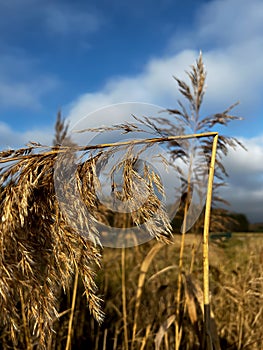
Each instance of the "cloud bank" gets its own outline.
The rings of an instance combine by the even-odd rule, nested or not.
[[[97,109],[113,103],[126,102],[130,101],[152,103],[167,107],[175,106],[177,97],[177,87],[171,75],[185,77],[184,71],[198,58],[199,50],[204,48],[203,56],[208,71],[207,82],[208,87],[205,99],[205,111],[215,112],[223,109],[234,102],[241,100],[240,111],[245,115],[251,114],[255,115],[259,107],[263,106],[261,100],[263,85],[263,71],[262,67],[263,49],[263,3],[258,0],[247,1],[243,0],[229,0],[227,1],[213,1],[203,4],[198,13],[193,28],[173,37],[170,41],[168,53],[164,56],[151,59],[145,66],[143,71],[136,76],[111,77],[100,91],[80,95],[69,107],[68,118],[74,122]]]
[[[185,79],[184,70],[196,60],[200,48],[205,47],[203,54],[208,73],[207,82],[208,87],[204,105],[204,113],[211,113],[220,111],[240,99],[241,105],[237,109],[237,113],[248,117],[238,127],[226,129],[230,135],[237,136],[238,132],[248,136],[242,140],[248,151],[241,150],[231,151],[225,161],[226,167],[229,173],[229,186],[226,190],[222,190],[222,194],[232,205],[233,210],[246,213],[251,221],[262,221],[263,207],[263,153],[262,132],[260,114],[262,108],[263,74],[262,64],[263,54],[263,1],[255,0],[251,1],[239,0],[219,1],[215,0],[202,5],[193,28],[181,36],[175,35],[169,43],[169,53],[164,57],[158,57],[150,60],[146,65],[143,72],[137,76],[110,78],[103,88],[99,91],[82,95],[69,106],[68,118],[73,123],[99,108],[115,103],[131,101],[153,103],[166,107],[175,107],[178,96],[177,87],[172,78],[172,74]],[[98,121],[91,117],[89,126],[97,126]],[[105,119],[102,124],[109,124],[113,121]],[[248,137],[252,134],[258,137]]]
[[[239,212],[246,213],[251,222],[262,222],[263,214],[263,133],[257,137],[247,139],[245,138],[239,137],[239,139],[247,149],[247,151],[240,148],[236,151],[232,150],[229,151],[229,155],[224,159],[224,163],[229,175],[228,182],[228,186],[222,190],[222,196],[228,200],[231,204],[231,209]]]
[[[207,83],[208,87],[204,103],[203,113],[214,113],[224,109],[237,100],[242,102],[236,113],[247,116],[246,120],[234,128],[230,127],[225,131],[234,136],[243,135],[243,142],[248,149],[247,153],[241,150],[229,154],[225,161],[229,174],[229,188],[224,194],[225,198],[231,202],[234,210],[247,213],[252,221],[262,220],[263,197],[262,176],[263,153],[261,112],[263,108],[262,98],[263,84],[263,71],[262,67],[263,51],[263,4],[261,0],[214,0],[203,4],[198,12],[194,23],[179,34],[177,33],[171,38],[165,54],[150,59],[139,74],[114,77],[110,77],[100,90],[83,94],[66,106],[68,118],[72,125],[96,110],[111,104],[123,102],[136,102],[151,103],[165,107],[175,107],[178,96],[177,86],[171,75],[185,79],[184,71],[193,63],[202,48],[205,63],[208,71]],[[39,74],[37,78],[30,74],[28,80],[24,76],[13,74],[7,63],[12,62],[12,68],[24,64],[25,69],[21,68],[18,72],[27,71],[32,66],[30,61],[17,60],[15,53],[10,61],[0,57],[0,73],[2,73],[0,83],[0,103],[8,105],[24,105],[38,108],[45,93],[52,90],[59,83],[54,76],[43,76]],[[41,20],[41,25],[46,27],[48,33],[61,37],[70,34],[71,27],[80,35],[88,35],[98,30],[102,24],[100,17],[94,13],[88,14],[77,10],[71,11],[70,7],[63,7],[57,15],[58,21],[54,20],[53,14],[58,10],[48,1],[49,6]],[[1,122],[0,129],[1,145],[12,145],[13,139],[18,145],[32,139],[51,143],[53,136],[48,135],[51,131],[34,130],[33,134],[16,132]],[[99,123],[91,116],[90,127],[121,122],[121,117],[116,120],[100,119]],[[10,2],[0,3],[0,8],[8,12],[11,8]],[[12,0],[11,4],[16,4],[17,8],[21,8],[21,2]],[[16,23],[20,23],[19,16],[15,16]],[[28,15],[29,22],[32,14],[29,10]],[[92,16],[86,25],[87,16]],[[26,0],[29,6],[33,0]],[[39,14],[43,9],[40,4]]]
[[[52,128],[48,127],[44,129],[32,129],[25,132],[19,132],[13,129],[6,123],[0,122],[0,136],[1,144],[0,150],[18,148],[23,147],[31,141],[35,142],[39,142],[45,145],[52,145],[52,141],[54,136],[54,132]]]

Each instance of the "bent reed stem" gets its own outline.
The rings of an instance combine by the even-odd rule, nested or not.
[[[206,202],[204,223],[203,240],[203,285],[204,319],[204,326],[203,349],[212,350],[213,346],[211,343],[210,322],[210,312],[209,289],[209,232],[210,218],[212,198],[214,171],[216,159],[216,154],[218,138],[218,132],[214,137],[213,141],[208,181]]]

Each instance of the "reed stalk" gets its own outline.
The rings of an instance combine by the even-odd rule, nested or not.
[[[128,343],[128,333],[127,318],[127,314],[126,295],[126,278],[125,274],[126,270],[125,258],[126,254],[125,247],[122,248],[121,261],[121,266],[122,286],[122,304],[123,318],[124,338],[124,342],[125,350],[129,350]]]
[[[68,327],[67,341],[65,350],[69,350],[70,349],[71,341],[73,333],[73,321],[76,303],[76,299],[78,286],[78,278],[79,276],[78,267],[76,266],[74,283],[72,296],[72,300],[71,309]]]
[[[211,157],[209,173],[207,189],[207,195],[206,202],[204,223],[203,240],[203,281],[204,315],[204,330],[203,345],[203,349],[209,350],[213,350],[210,326],[210,308],[209,285],[209,233],[210,217],[212,198],[213,183],[214,173],[216,158],[216,154],[218,138],[218,134],[216,134],[213,140]]]

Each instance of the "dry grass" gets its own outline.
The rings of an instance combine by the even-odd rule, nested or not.
[[[101,321],[100,300],[95,294],[94,274],[92,265],[99,264],[100,254],[99,250],[87,239],[70,227],[61,213],[56,197],[53,182],[53,171],[57,153],[53,150],[36,154],[31,153],[31,149],[21,150],[21,159],[2,169],[1,183],[4,187],[1,193],[1,207],[2,219],[0,225],[0,233],[1,297],[0,301],[2,313],[1,322],[3,337],[2,344],[9,344],[12,339],[12,346],[20,348],[24,342],[22,329],[25,328],[25,334],[30,335],[30,347],[37,343],[39,348],[45,348],[50,337],[54,321],[58,318],[59,299],[62,292],[69,290],[71,282],[76,270],[80,271],[91,311],[96,318]],[[24,322],[21,321],[21,311],[24,316]]]
[[[263,344],[263,334],[261,325],[263,321],[262,302],[263,290],[262,267],[262,249],[258,243],[261,238],[251,238],[240,243],[234,237],[222,246],[214,244],[210,247],[212,308],[212,329],[217,331],[222,349],[261,349]],[[173,246],[162,246],[153,242],[140,247],[135,251],[131,249],[126,251],[126,317],[128,329],[128,343],[133,345],[133,349],[165,349],[174,349],[175,340],[174,325],[176,306],[176,287],[179,270],[177,264],[180,245],[179,237],[177,237]],[[180,349],[200,349],[202,334],[203,303],[202,284],[202,254],[201,243],[196,252],[196,263],[191,275],[189,271],[191,266],[191,254],[194,242],[200,243],[200,236],[186,235],[185,249],[183,294],[181,302],[180,313],[184,313],[181,326],[182,332]],[[123,322],[121,314],[122,304],[121,271],[120,273],[121,257],[121,251],[107,248],[104,252],[103,263],[103,269],[100,274],[101,287],[105,300],[105,309],[108,317],[99,332],[107,328],[107,349],[125,349]],[[91,342],[90,346],[95,348],[95,344]],[[138,304],[138,294],[140,300]],[[134,327],[136,331],[134,337]]]
[[[134,118],[141,123],[141,130],[136,124],[129,123],[93,131],[119,130],[124,133],[149,131],[153,132],[153,139],[145,141],[78,147],[67,136],[67,129],[59,114],[57,122],[54,146],[48,147],[33,143],[22,149],[0,152],[0,162],[5,165],[0,170],[0,253],[0,307],[2,311],[0,320],[1,344],[2,349],[77,349],[84,346],[100,349],[186,349],[200,348],[202,340],[204,311],[202,307],[199,276],[200,264],[198,245],[193,243],[188,251],[184,228],[178,255],[176,242],[172,247],[164,244],[171,243],[171,227],[167,211],[157,193],[164,195],[164,188],[157,173],[145,162],[142,175],[137,170],[137,163],[142,153],[153,147],[156,142],[167,142],[171,153],[170,163],[182,158],[188,167],[188,172],[192,171],[192,152],[202,152],[207,162],[211,160],[212,139],[210,131],[217,124],[227,125],[231,121],[238,118],[229,114],[233,106],[223,112],[204,118],[200,118],[200,107],[204,96],[206,73],[201,54],[189,75],[190,85],[176,78],[180,91],[188,103],[187,108],[179,101],[179,109],[168,109],[169,113],[175,118],[175,123],[161,118]],[[156,245],[152,243],[130,250],[105,250],[101,261],[100,233],[97,226],[98,222],[122,228],[136,227],[143,223],[148,235],[162,242]],[[129,214],[114,214],[99,202],[96,192],[100,185],[99,171],[112,155],[120,149],[124,151],[123,156],[113,168],[110,176],[112,180],[115,171],[122,171],[123,185],[121,190],[112,192],[117,199],[128,203]],[[221,161],[222,156],[227,153],[228,147],[235,147],[240,144],[236,139],[219,136],[214,202],[220,201],[216,190],[222,183],[226,173]],[[248,336],[251,318],[247,319],[242,307],[245,303],[243,299],[237,299],[239,320],[237,346],[242,349],[243,344],[256,344],[254,336]],[[179,134],[185,134],[186,126],[191,128],[194,133],[208,133],[194,149],[189,137],[182,137],[183,143],[178,144]],[[181,171],[182,178],[186,179],[182,191],[187,193],[183,210],[186,219],[193,185],[189,176]],[[248,281],[253,287],[249,288],[252,298],[257,295],[262,276],[256,276]],[[141,181],[147,186],[147,201],[136,211],[137,203],[142,195]],[[218,349],[217,332],[211,320],[211,337],[214,347]],[[103,318],[100,293],[105,301],[104,310],[107,316],[102,326],[98,326]],[[196,179],[200,179],[206,168],[200,160]],[[234,340],[224,335],[226,341],[236,345],[235,332],[233,328]],[[253,326],[261,319],[261,311],[257,312]],[[96,281],[100,289],[97,293]],[[93,318],[89,318],[88,309]]]
[[[225,341],[225,347],[235,344],[235,349],[261,349],[263,346],[263,332],[262,328],[263,320],[263,274],[262,269],[263,255],[263,251],[261,243],[262,236],[253,236],[247,235],[241,238],[237,235],[229,243],[225,243],[224,263],[211,267],[216,269],[217,278],[213,281],[214,295],[213,302],[215,306],[219,305],[222,307],[216,307],[217,318],[220,322],[219,333]]]
[[[30,346],[37,342],[39,348],[45,347],[50,338],[54,320],[58,318],[58,300],[62,292],[68,291],[75,273],[80,273],[91,313],[100,322],[103,316],[100,307],[100,299],[95,295],[96,287],[94,281],[93,265],[99,265],[100,257],[99,239],[95,221],[106,222],[107,214],[100,205],[96,195],[96,186],[99,182],[97,173],[99,165],[108,155],[107,151],[96,155],[88,154],[88,159],[76,167],[76,170],[70,178],[65,180],[65,171],[70,165],[75,156],[66,149],[64,153],[57,147],[35,153],[36,147],[32,146],[18,151],[2,152],[1,157],[7,166],[1,169],[1,207],[2,219],[0,224],[1,274],[1,308],[3,312],[1,320],[4,334],[10,335],[14,347],[25,341],[20,339],[21,329],[25,328],[27,342],[30,333]],[[147,181],[149,194],[147,202],[134,214],[130,217],[137,225],[142,219],[149,234],[168,242],[171,230],[167,215],[154,191],[154,185],[161,190],[160,179],[145,165],[144,177]],[[124,188],[122,196],[129,197],[131,192],[135,195],[131,202],[131,208],[141,195],[139,187],[134,186],[133,177],[138,176],[133,167],[137,157],[129,146],[125,158],[121,163],[124,170]],[[156,221],[151,219],[152,213],[158,208],[159,217]],[[55,188],[53,179],[55,175],[61,187]],[[24,324],[21,320],[20,312],[24,315]],[[81,202],[85,202],[85,210],[80,210],[83,206]],[[61,208],[67,209],[67,217]],[[81,196],[75,196],[78,190]]]
[[[97,321],[101,322],[103,315],[100,306],[100,299],[95,295],[96,288],[94,280],[94,265],[100,265],[100,250],[98,233],[96,222],[108,222],[108,214],[98,201],[95,188],[99,184],[98,169],[118,147],[95,154],[87,148],[82,151],[87,160],[75,165],[76,159],[74,145],[60,147],[45,148],[32,143],[28,148],[0,152],[1,162],[6,165],[1,170],[0,184],[2,188],[0,201],[1,219],[0,225],[1,273],[0,301],[2,312],[1,323],[4,347],[12,343],[12,347],[19,347],[26,342],[28,349],[35,345],[39,348],[45,348],[51,340],[54,321],[58,319],[59,301],[61,294],[69,291],[75,273],[80,273],[90,311]],[[163,191],[159,178],[146,164],[144,168],[144,182],[146,178],[148,194],[147,201],[136,213],[132,209],[141,194],[141,189],[133,180],[136,176],[139,181],[139,174],[133,169],[138,157],[132,146],[128,145],[124,157],[119,166],[123,167],[124,187],[120,196],[127,200],[133,193],[128,218],[121,217],[125,224],[130,219],[136,226],[142,221],[149,235],[167,243],[171,234],[171,227],[166,211],[154,190],[154,186]],[[154,221],[151,216],[158,208],[158,218]],[[69,319],[69,339],[71,334],[72,318]],[[60,186],[55,188],[54,178]],[[76,170],[68,175],[74,165]]]

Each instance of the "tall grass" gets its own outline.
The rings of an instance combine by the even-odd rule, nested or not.
[[[263,334],[261,325],[263,320],[262,307],[262,292],[263,284],[261,267],[262,249],[259,243],[261,238],[251,237],[244,242],[235,237],[224,243],[212,243],[209,250],[210,258],[210,281],[212,297],[211,302],[212,313],[211,318],[212,331],[216,330],[218,338],[215,349],[220,345],[222,349],[261,349],[263,342]],[[126,284],[126,316],[128,331],[129,350],[133,341],[133,349],[172,349],[175,345],[175,332],[176,302],[175,293],[179,271],[177,262],[180,248],[180,237],[176,237],[173,245],[168,246],[153,242],[147,243],[136,250],[127,249],[125,258]],[[180,349],[200,349],[203,329],[202,246],[199,236],[188,234],[185,238],[185,253],[184,264],[182,304],[186,309],[180,308],[180,312],[185,314],[181,321],[182,333]],[[121,264],[122,254],[121,250],[106,248],[104,252],[102,269],[99,273],[98,279],[100,292],[104,294],[106,318],[101,327],[96,329],[101,344],[106,328],[107,332],[107,349],[125,349],[123,314]],[[197,249],[194,269],[191,274],[186,271],[190,270],[192,246],[195,240],[200,243]],[[86,332],[90,329],[89,323],[93,322],[86,313]],[[135,324],[135,316],[138,294],[140,298]],[[88,343],[91,349],[96,349],[95,340]],[[133,337],[135,326],[137,331]],[[90,338],[95,335],[88,334]]]
[[[157,174],[148,165],[144,166],[144,179],[147,183],[148,199],[137,211],[130,210],[130,214],[115,214],[106,209],[98,200],[96,193],[99,183],[99,168],[113,153],[120,149],[125,150],[125,155],[112,171],[123,169],[124,187],[117,195],[125,201],[133,195],[129,205],[132,210],[141,195],[140,186],[136,186],[133,178],[142,179],[135,166],[141,153],[153,146],[156,142],[166,142],[171,152],[171,160],[183,159],[189,165],[188,172],[192,170],[191,159],[180,148],[179,140],[183,140],[187,148],[195,152],[203,152],[209,165],[214,154],[212,150],[215,124],[225,124],[238,118],[229,114],[233,106],[220,113],[201,118],[200,108],[205,91],[206,74],[201,55],[188,74],[190,85],[176,78],[178,86],[188,105],[179,102],[179,109],[167,109],[174,118],[174,123],[163,118],[134,118],[141,123],[141,131],[135,124],[130,123],[94,130],[99,131],[117,130],[134,133],[143,131],[145,127],[153,133],[152,139],[82,147],[75,145],[67,135],[68,127],[58,115],[54,145],[49,147],[31,143],[25,149],[0,151],[0,162],[5,166],[0,169],[0,208],[1,212],[0,231],[0,305],[2,312],[0,318],[1,348],[6,349],[76,349],[86,347],[94,349],[141,349],[186,349],[209,348],[209,341],[216,350],[220,348],[219,337],[235,349],[252,348],[261,342],[259,331],[250,334],[252,325],[256,329],[262,318],[262,309],[257,301],[249,317],[247,313],[246,296],[254,301],[262,296],[262,275],[256,274],[249,278],[244,288],[236,295],[227,283],[230,271],[225,272],[225,284],[217,285],[213,279],[216,292],[220,289],[219,306],[212,300],[215,317],[219,314],[225,295],[236,300],[234,306],[225,301],[226,309],[235,311],[238,316],[238,326],[231,317],[231,334],[218,322],[217,327],[212,313],[205,308],[210,305],[208,283],[208,263],[205,267],[204,290],[200,287],[202,283],[203,258],[200,251],[200,238],[191,236],[194,241],[189,242],[186,233],[187,216],[193,187],[188,173],[184,174],[186,198],[183,209],[184,218],[179,245],[177,236],[172,236],[172,228],[165,208],[154,188],[163,194],[164,188]],[[159,240],[131,249],[104,249],[103,255],[96,226],[97,221],[109,225],[113,220],[115,227],[139,226],[143,222],[148,235]],[[223,200],[217,195],[217,190],[224,181],[226,172],[222,164],[222,156],[227,154],[228,148],[239,146],[238,140],[220,135],[218,139],[218,151],[215,163],[215,178],[213,203]],[[210,213],[208,201],[204,230],[205,262],[208,261],[208,240]],[[195,138],[201,137],[199,145],[192,149],[190,143],[191,137],[185,135],[186,126],[191,127]],[[75,152],[81,153],[80,161],[72,174],[68,174],[76,159]],[[223,268],[214,266],[212,260],[212,272],[223,276]],[[200,172],[206,170],[202,163],[197,167]],[[56,189],[54,182],[54,176],[61,185]],[[257,259],[250,258],[249,264],[257,264]],[[215,221],[211,215],[211,225],[215,228]],[[158,217],[151,219],[158,208]],[[79,210],[84,202],[86,210]],[[76,192],[81,196],[76,201]],[[212,190],[212,181],[208,189]]]

